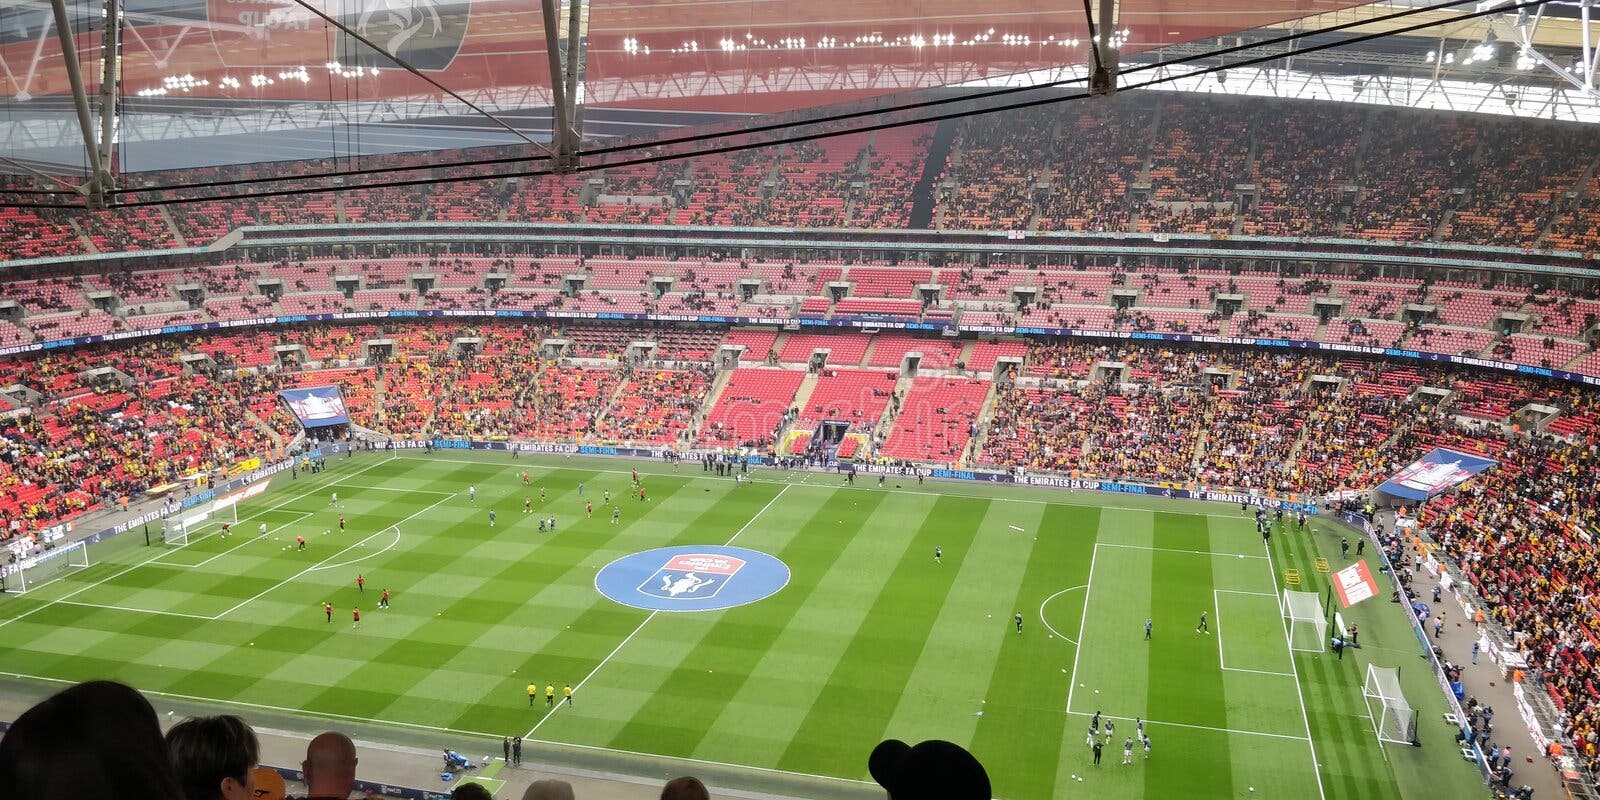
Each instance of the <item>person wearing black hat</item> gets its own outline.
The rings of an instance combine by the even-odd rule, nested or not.
[[[869,756],[869,771],[876,782],[886,790],[891,800],[990,800],[991,786],[985,769],[972,754],[960,746],[947,741],[930,740],[911,746],[900,740],[890,739],[879,744]]]

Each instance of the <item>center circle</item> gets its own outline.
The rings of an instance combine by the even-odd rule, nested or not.
[[[774,556],[745,548],[711,545],[686,545],[648,550],[621,557],[604,566],[596,575],[595,586],[598,592],[617,603],[641,609],[678,612],[719,610],[744,605],[769,597],[784,588],[791,576],[789,568]]]

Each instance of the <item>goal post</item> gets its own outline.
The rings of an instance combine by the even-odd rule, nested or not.
[[[1368,664],[1364,686],[1364,697],[1375,734],[1380,742],[1410,744],[1415,741],[1415,714],[1405,699],[1398,680],[1398,670]]]
[[[167,545],[184,546],[188,544],[190,535],[206,523],[211,516],[205,512],[195,512],[186,514],[175,514],[163,519],[163,539]]]
[[[7,592],[25,594],[64,576],[70,572],[90,565],[87,542],[77,541],[36,556],[23,559],[17,563],[4,566],[4,587]]]
[[[1292,651],[1322,653],[1328,648],[1327,622],[1324,616],[1320,599],[1316,592],[1285,590],[1282,603],[1282,612],[1287,624],[1289,646]]]
[[[233,526],[238,523],[236,504],[224,504],[218,503],[203,509],[177,513],[163,519],[163,538],[166,544],[176,546],[185,546],[190,542],[190,538],[206,531],[208,525],[213,525],[219,530],[223,524]]]

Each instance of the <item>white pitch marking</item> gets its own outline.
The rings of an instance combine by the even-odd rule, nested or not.
[[[30,609],[16,616],[0,620],[0,627],[25,618],[46,608],[69,599],[152,562],[166,554],[165,550],[148,558],[73,591],[61,597]],[[296,496],[271,507],[240,518],[241,521],[251,519],[305,498],[325,488],[331,484],[319,484]],[[394,460],[397,456],[392,457],[366,466],[351,475],[360,474]],[[198,538],[194,541],[200,541],[216,534],[212,533]]]
[[[1044,613],[1044,609],[1047,604],[1056,597],[1066,593],[1080,589],[1088,589],[1088,584],[1077,586],[1061,590],[1051,595],[1041,602],[1039,609],[1039,616],[1041,623],[1053,634],[1071,643],[1076,646],[1079,642],[1066,637],[1050,625]]]
[[[662,612],[653,609],[648,616],[581,680],[573,688],[575,694],[657,615]],[[777,501],[794,484],[784,485],[784,487],[746,522],[723,546],[729,546]],[[549,712],[534,725],[523,738],[528,739],[546,722],[556,714],[566,703],[559,703],[555,709]]]
[[[329,559],[336,558],[355,547],[359,547],[371,539],[388,532],[389,528],[385,528],[366,537],[359,542],[347,546],[326,559],[272,585],[253,596],[216,615],[213,619],[220,619],[274,590],[308,573],[330,565],[326,563]],[[408,521],[434,508],[455,496],[451,494],[408,516],[392,526],[398,532],[399,525]]]

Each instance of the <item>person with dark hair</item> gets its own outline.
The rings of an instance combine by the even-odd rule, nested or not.
[[[665,784],[660,796],[660,800],[709,800],[710,796],[706,787],[699,779],[691,776],[684,776],[672,780]]]
[[[989,778],[981,763],[966,749],[949,741],[930,740],[911,746],[900,740],[890,739],[879,744],[870,754],[868,766],[872,778],[887,791],[891,800],[988,800],[992,796]]]
[[[183,800],[252,800],[255,788],[253,770],[259,763],[259,744],[253,731],[243,720],[231,715],[187,719],[170,729],[166,735],[168,753],[182,790]]]
[[[145,698],[127,685],[106,681],[94,681],[67,688],[23,713],[0,741],[0,792],[33,800],[72,800],[79,797],[103,800],[173,800],[180,797],[179,784],[168,759],[156,713]]]
[[[451,800],[493,800],[493,796],[486,787],[480,784],[470,782],[457,785],[450,795]]]

